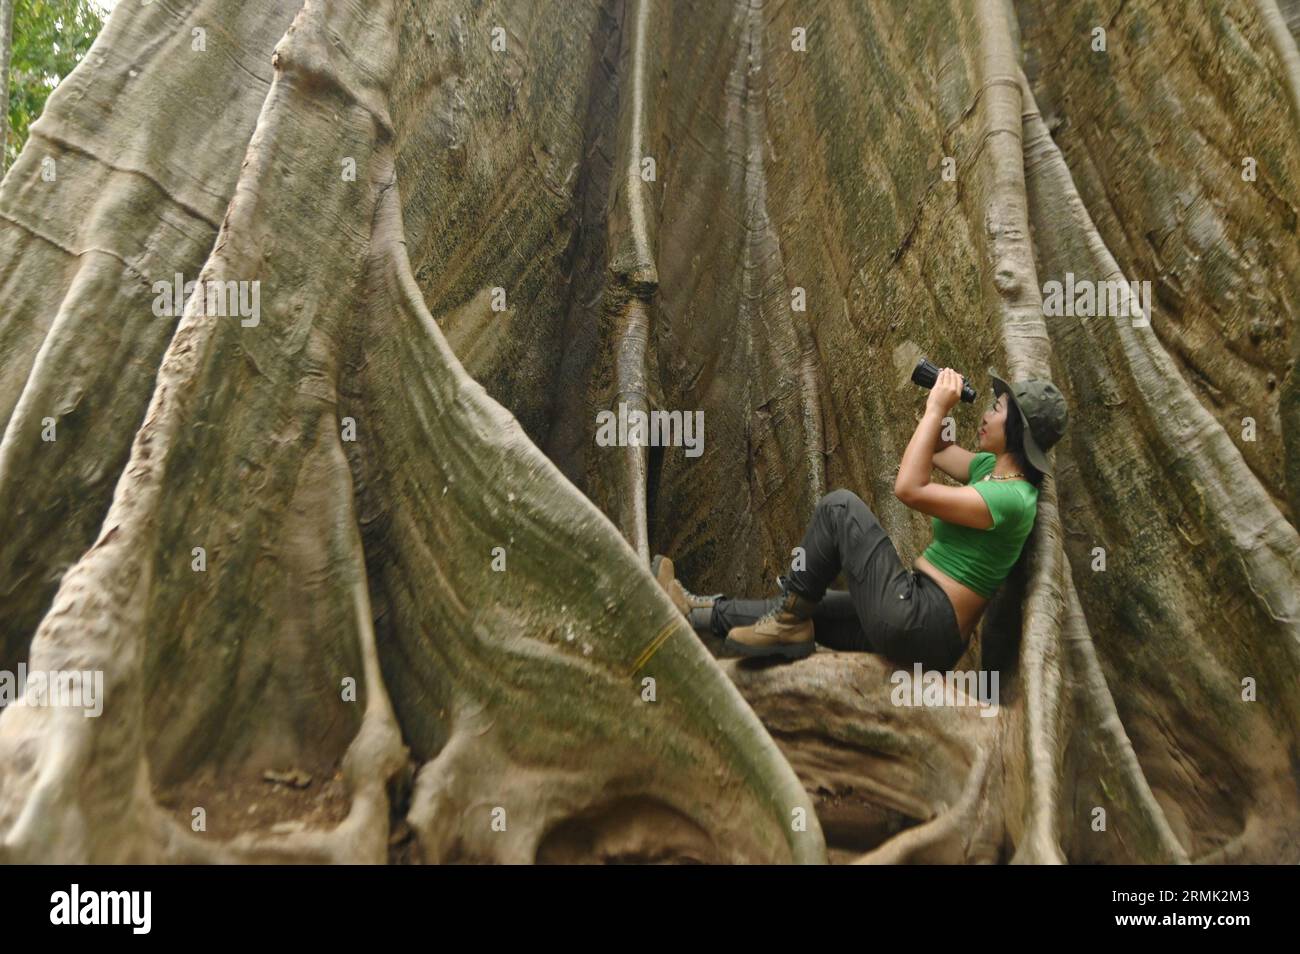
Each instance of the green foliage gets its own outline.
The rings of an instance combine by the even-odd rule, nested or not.
[[[8,114],[9,118],[8,138],[4,145],[6,169],[27,140],[29,126],[40,114],[50,93],[88,51],[103,25],[105,4],[89,0],[15,0],[12,55],[10,65]]]

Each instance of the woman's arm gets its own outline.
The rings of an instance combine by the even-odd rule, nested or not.
[[[971,452],[957,446],[953,440],[946,439],[943,435],[945,428],[941,428],[935,440],[932,464],[950,477],[964,484],[969,481],[970,465],[975,455]],[[950,416],[944,416],[943,421],[951,420]]]
[[[971,464],[974,458],[975,454],[953,444],[940,449],[932,457],[932,464],[954,479],[964,484],[969,481]]]
[[[944,418],[960,398],[962,380],[953,369],[943,368],[927,400],[926,410],[904,453],[894,487],[895,497],[911,508],[954,524],[987,530],[993,526],[993,519],[983,498],[972,486],[956,488],[931,483],[929,477],[933,463],[934,451]]]

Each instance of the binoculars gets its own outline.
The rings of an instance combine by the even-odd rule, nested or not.
[[[940,368],[922,357],[912,373],[911,378],[912,382],[926,389],[931,389],[936,382]],[[963,375],[963,384],[960,398],[962,402],[972,403],[976,400],[977,392],[967,383]]]

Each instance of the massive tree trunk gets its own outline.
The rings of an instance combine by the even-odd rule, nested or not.
[[[371,2],[191,0],[167,5],[120,5],[84,63],[56,90],[0,193],[0,669],[103,671],[104,714],[20,704],[0,712],[0,860],[88,860],[1300,861],[1300,421],[1294,316],[1300,297],[1300,82],[1293,4],[955,0],[900,4],[557,0]],[[826,489],[852,487],[880,514],[905,560],[925,546],[929,523],[889,493],[920,402],[907,374],[922,353],[983,380],[983,367],[1056,380],[1073,410],[1024,555],[958,666],[999,672],[999,708],[896,706],[887,659],[825,651],[787,667],[718,662],[646,572],[651,551],[672,552],[692,589],[766,591]],[[597,445],[596,414],[620,406],[704,411],[706,451]],[[1158,290],[1147,320],[1045,316],[1042,286],[1069,273],[1087,281],[1150,280]],[[183,280],[259,283],[257,318],[208,314],[201,285],[179,318],[155,315],[155,285]]]

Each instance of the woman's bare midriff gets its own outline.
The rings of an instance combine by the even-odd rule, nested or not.
[[[977,623],[988,602],[984,597],[943,573],[922,556],[918,556],[915,562],[915,568],[932,578],[946,593],[953,607],[962,639],[966,640]]]

